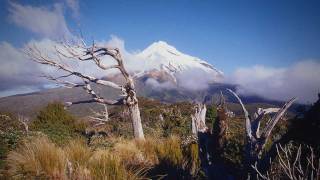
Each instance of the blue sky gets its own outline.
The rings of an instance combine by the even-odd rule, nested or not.
[[[112,34],[124,39],[128,50],[143,49],[155,41],[162,40],[166,41],[181,51],[206,60],[228,73],[233,71],[240,66],[247,66],[255,64],[263,64],[269,66],[288,66],[294,62],[306,59],[320,59],[320,1],[296,1],[292,0],[282,1],[206,1],[164,1],[79,1],[79,17],[73,18],[72,13],[65,8],[64,13],[70,31],[77,33],[80,28],[87,39],[93,38],[100,40],[109,39]],[[0,41],[6,41],[18,46],[33,38],[37,38],[37,35],[15,25],[8,20],[8,1],[1,1],[0,22],[3,26],[0,30]],[[17,1],[21,4],[26,5],[51,7],[55,3],[62,3],[62,1],[47,2],[43,1]]]
[[[199,0],[195,1],[165,0],[90,1],[68,0],[47,1],[31,0],[12,1],[4,0],[0,2],[0,61],[2,65],[0,69],[0,81],[5,81],[11,84],[0,87],[0,96],[9,95],[16,93],[35,90],[34,82],[24,82],[17,76],[32,74],[28,71],[18,69],[25,65],[19,52],[24,45],[32,40],[39,41],[46,39],[56,39],[66,36],[79,35],[80,29],[86,40],[109,41],[112,34],[125,41],[126,51],[142,50],[154,42],[162,40],[175,47],[180,51],[207,61],[225,73],[228,83],[235,83],[243,86],[238,92],[243,94],[254,92],[274,99],[292,96],[300,96],[309,101],[316,99],[316,95],[320,90],[320,39],[320,0],[304,0],[226,0],[215,1]],[[8,67],[16,67],[15,71],[7,71]]]

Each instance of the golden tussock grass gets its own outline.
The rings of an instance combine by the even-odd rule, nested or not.
[[[27,177],[41,177],[57,179],[62,179],[66,178],[65,176],[66,162],[66,157],[62,149],[56,146],[52,143],[45,137],[38,137],[31,140],[28,140],[22,143],[15,151],[11,151],[8,155],[7,159],[8,169],[9,167],[8,174],[14,177],[20,178]]]
[[[181,143],[178,137],[173,136],[165,139],[155,138],[148,138],[144,141],[118,139],[112,147],[92,149],[82,139],[76,139],[71,141],[62,148],[55,145],[45,137],[37,137],[25,142],[14,151],[10,152],[7,159],[8,173],[10,177],[24,179],[29,178],[33,179],[37,177],[51,179],[110,179],[114,180],[131,179],[144,179],[147,175],[149,170],[161,164],[182,169],[184,165],[185,161],[182,149],[180,146]]]

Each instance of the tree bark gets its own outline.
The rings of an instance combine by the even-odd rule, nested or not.
[[[128,106],[130,115],[132,122],[134,134],[134,136],[136,139],[140,139],[144,140],[145,139],[144,136],[141,120],[140,111],[138,105],[138,103],[135,103],[137,104],[131,105]]]
[[[192,133],[197,136],[197,135],[199,132],[203,133],[207,131],[208,129],[205,122],[206,112],[207,111],[206,106],[205,104],[200,104],[200,103],[195,106],[195,113],[191,115],[192,121]]]
[[[227,121],[226,123],[227,117],[224,107],[221,106],[217,108],[217,112],[218,116],[217,117],[214,125],[214,129],[213,133],[214,141],[216,152],[217,153],[219,154],[220,153],[223,151],[224,143],[225,145],[227,127]]]

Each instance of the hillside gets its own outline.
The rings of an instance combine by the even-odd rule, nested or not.
[[[39,92],[17,95],[0,98],[0,111],[31,116],[35,116],[36,112],[50,102],[56,102],[54,101],[62,102],[84,100],[90,98],[82,88],[56,88],[47,90]],[[220,91],[222,91],[227,100],[230,104],[230,110],[238,114],[242,111],[235,98],[225,90],[228,88],[234,88],[233,85],[220,84],[216,83],[211,85],[207,90],[197,91],[193,91],[181,89],[170,89],[158,90],[151,87],[143,82],[142,78],[136,83],[137,87],[138,96],[158,100],[165,103],[171,103],[187,101],[190,102],[201,102],[206,99],[206,103],[214,102],[214,103],[218,102]],[[244,102],[248,104],[250,112],[254,112],[257,107],[272,107],[281,105],[283,102],[269,100],[256,96],[249,97],[243,97]],[[70,111],[79,117],[86,116],[90,113],[89,108],[97,109],[101,107],[96,104],[82,104],[80,105],[75,105],[70,107]],[[104,97],[113,98],[117,98],[118,92],[111,88],[98,86],[96,91]]]

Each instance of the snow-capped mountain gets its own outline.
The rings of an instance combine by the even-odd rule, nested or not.
[[[174,47],[170,45],[163,41],[159,41],[152,44],[148,47],[142,51],[134,55],[134,62],[131,62],[128,66],[128,68],[136,72],[139,72],[135,76],[144,77],[147,81],[148,77],[156,80],[162,83],[167,80],[171,80],[175,85],[181,86],[193,84],[195,87],[199,83],[206,83],[219,82],[223,77],[223,72],[217,69],[213,66],[207,62],[196,57],[191,56],[183,53],[179,51]],[[130,64],[136,64],[132,66]]]
[[[159,41],[152,44],[144,50],[141,53],[137,54],[137,58],[140,58],[146,60],[145,65],[147,67],[149,67],[157,69],[161,69],[162,65],[169,65],[169,64],[174,68],[179,69],[179,71],[188,70],[188,69],[197,68],[201,69],[206,72],[209,73],[215,73],[218,75],[223,75],[223,73],[219,70],[215,68],[207,62],[195,57],[185,54],[182,53],[172,46],[163,41]]]

